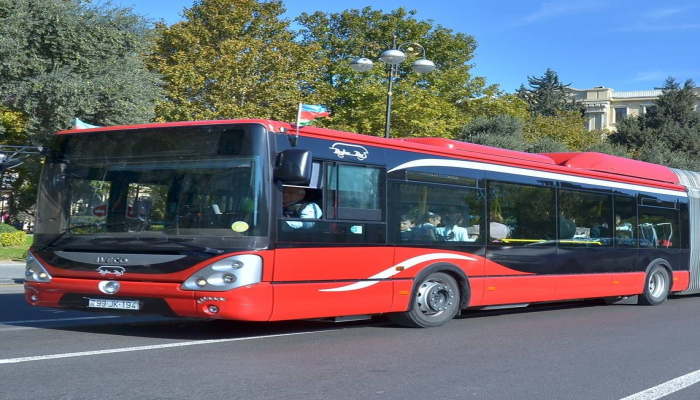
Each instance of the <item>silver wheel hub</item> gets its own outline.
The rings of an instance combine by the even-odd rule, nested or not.
[[[416,300],[416,304],[419,310],[425,315],[436,316],[441,314],[449,309],[453,306],[455,296],[453,290],[445,282],[439,281],[426,281],[418,289]]]
[[[648,291],[652,297],[656,298],[661,297],[665,290],[666,283],[663,275],[658,271],[650,276],[648,287]]]

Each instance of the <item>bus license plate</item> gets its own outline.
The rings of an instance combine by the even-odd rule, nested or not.
[[[139,301],[133,300],[115,300],[93,299],[89,299],[88,306],[90,308],[117,309],[132,310],[139,310],[140,306]]]

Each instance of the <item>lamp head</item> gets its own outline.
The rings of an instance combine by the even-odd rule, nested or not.
[[[379,58],[384,63],[391,65],[397,65],[404,61],[406,57],[405,53],[397,49],[390,49],[383,51]]]
[[[365,72],[369,70],[373,67],[373,62],[369,59],[364,57],[360,57],[360,58],[353,59],[350,63],[350,67],[354,70],[358,72]]]
[[[431,61],[427,59],[420,59],[416,61],[412,64],[412,68],[414,72],[421,73],[428,73],[434,70],[435,68],[435,64]]]

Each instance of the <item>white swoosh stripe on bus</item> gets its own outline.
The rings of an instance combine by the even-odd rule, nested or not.
[[[582,177],[557,173],[541,171],[531,169],[512,167],[494,164],[489,164],[469,161],[457,160],[429,159],[421,159],[408,162],[400,165],[392,169],[388,172],[417,167],[450,167],[499,172],[545,179],[557,180],[578,183],[611,187],[621,189],[640,191],[652,193],[682,197],[687,197],[686,192],[651,187],[640,185],[623,183],[599,179]]]
[[[475,258],[451,253],[433,253],[431,254],[421,255],[408,259],[393,266],[360,282],[357,282],[352,284],[330,289],[322,289],[319,291],[330,292],[349,291],[361,289],[372,286],[380,282],[378,279],[386,279],[423,262],[444,259],[459,259],[473,261],[478,261]],[[404,267],[402,270],[397,270],[398,265]]]

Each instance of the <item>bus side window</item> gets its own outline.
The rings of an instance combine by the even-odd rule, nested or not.
[[[382,202],[384,189],[381,169],[362,165],[336,164],[329,164],[327,170],[326,191],[332,194],[334,203],[332,206],[335,219],[342,220],[352,220],[383,221],[383,209]],[[326,209],[330,208],[332,204],[327,204]]]
[[[560,189],[558,195],[559,225],[559,245],[566,247],[591,247],[596,248],[609,247],[613,245],[612,214],[612,196],[607,194],[594,193],[577,190]]]
[[[555,193],[553,188],[549,187],[528,185],[494,181],[490,181],[488,185],[489,201],[489,222],[495,222],[499,225],[489,225],[489,243],[493,245],[521,246],[541,244],[555,244],[556,234]],[[503,225],[507,228],[507,236],[503,237],[506,232]]]
[[[388,225],[392,242],[405,244],[416,243],[446,246],[465,245],[479,245],[484,243],[482,232],[485,229],[480,227],[484,205],[483,189],[435,183],[401,182],[391,182],[389,189],[390,194],[389,205],[389,218]]]
[[[637,211],[636,198],[632,197],[614,196],[614,214],[615,214],[614,229],[615,247],[637,248],[638,243],[637,240]]]

